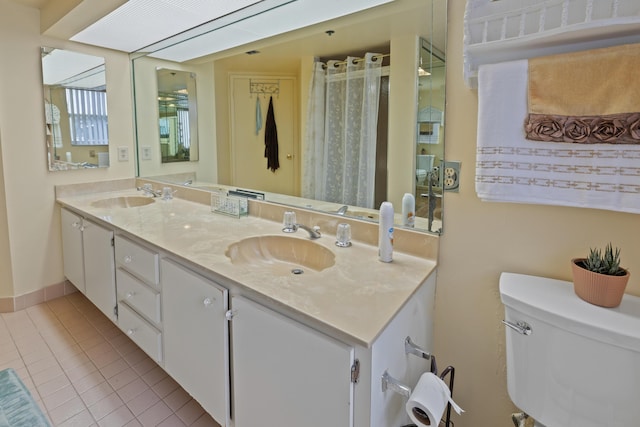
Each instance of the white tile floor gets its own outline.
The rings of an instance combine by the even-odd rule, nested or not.
[[[219,426],[216,422],[173,380],[151,359],[80,293],[72,294],[16,312],[0,314],[0,370],[11,367],[15,369],[53,425],[85,427],[158,426],[172,427],[193,426]]]

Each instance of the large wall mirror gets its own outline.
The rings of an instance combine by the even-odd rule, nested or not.
[[[208,188],[240,188],[266,193],[265,199],[275,202],[336,213],[345,206],[341,213],[375,221],[380,200],[393,200],[398,213],[403,193],[416,194],[418,216],[415,229],[439,233],[442,227],[442,194],[437,173],[444,154],[444,77],[447,0],[396,0],[390,3],[223,51],[204,53],[201,47],[208,44],[198,39],[212,36],[216,31],[175,44],[166,41],[159,47],[132,54],[138,151],[138,176]],[[356,185],[344,199],[325,197],[309,191],[309,187],[319,183],[314,169],[325,170],[326,159],[320,159],[320,150],[331,154],[342,149],[338,146],[310,149],[310,137],[314,132],[309,120],[315,105],[332,113],[337,109],[329,97],[322,99],[310,98],[313,74],[338,71],[338,76],[325,76],[325,80],[345,81],[347,72],[354,71],[362,81],[367,68],[376,68],[375,84],[376,94],[375,105],[364,114],[373,120],[365,129],[376,133],[375,153],[367,152],[351,168],[366,168],[368,174],[350,180],[372,186],[373,198],[363,202],[358,197],[366,190]],[[163,163],[159,143],[155,74],[158,67],[198,74],[197,97],[199,162]],[[265,133],[270,109],[274,113],[279,145],[279,165],[274,170],[265,156]],[[427,171],[435,177],[428,186],[418,169],[423,169],[422,155],[432,156]],[[222,28],[247,31],[251,18]],[[332,188],[343,190],[348,187],[346,177],[331,183]],[[420,119],[427,107],[434,116],[425,122]],[[279,13],[277,9],[264,13]],[[439,110],[439,122],[434,118]]]
[[[48,168],[52,171],[104,167],[109,167],[108,117],[104,58],[57,48],[42,47],[41,52],[44,98],[45,127]]]

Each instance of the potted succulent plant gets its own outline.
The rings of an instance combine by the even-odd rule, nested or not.
[[[620,266],[620,248],[613,249],[610,242],[605,248],[604,252],[599,249],[591,249],[588,258],[573,258],[571,263],[575,293],[582,299],[595,305],[612,308],[618,306],[621,302],[630,275],[629,271]]]

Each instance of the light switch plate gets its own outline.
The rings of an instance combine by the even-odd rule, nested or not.
[[[150,160],[152,159],[151,148],[150,146],[142,146],[141,149],[141,159],[144,160]]]
[[[124,146],[120,146],[122,147],[118,147],[118,161],[128,161],[129,159],[128,147]]]

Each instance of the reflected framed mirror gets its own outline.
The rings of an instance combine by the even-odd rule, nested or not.
[[[266,200],[278,203],[356,217],[374,221],[378,219],[376,205],[382,200],[391,200],[400,212],[400,200],[405,192],[416,194],[416,202],[431,187],[419,188],[416,167],[421,148],[434,157],[432,171],[444,158],[444,54],[437,60],[442,67],[432,67],[431,98],[440,98],[430,106],[441,111],[442,122],[418,124],[419,111],[427,106],[426,95],[422,93],[419,66],[424,41],[428,41],[428,52],[445,52],[447,0],[404,0],[389,3],[275,36],[220,51],[204,52],[201,37],[210,40],[218,30],[185,39],[177,44],[169,40],[131,55],[135,88],[138,176],[166,182],[185,183],[207,189],[219,188],[244,189],[265,193]],[[385,190],[368,205],[342,200],[326,201],[303,192],[309,164],[317,160],[307,157],[310,101],[309,95],[314,63],[345,62],[352,56],[359,63],[365,63],[368,53],[383,58],[380,91],[387,99],[378,103],[378,113],[385,110],[387,127],[377,128],[376,132],[386,138],[387,146],[378,149],[386,160],[374,156],[376,184],[380,178]],[[149,117],[151,82],[157,67],[198,73],[198,112],[199,162],[162,163],[154,142],[158,140],[158,117]],[[273,102],[280,146],[279,170],[267,171],[267,161],[264,157],[264,127],[257,129],[257,118],[260,114],[264,123],[271,98]],[[416,230],[436,232],[441,229],[442,204],[440,200],[431,210],[434,218],[430,226],[427,221],[429,208],[420,211],[425,218],[417,218]],[[251,82],[279,81],[279,93],[266,95],[251,93]],[[289,189],[274,192],[275,180],[286,173],[291,174]],[[237,28],[244,31],[251,26],[252,17],[224,27],[225,32]],[[285,13],[286,5],[258,16],[258,22],[268,22],[267,13]],[[433,200],[443,196],[435,180]],[[244,146],[236,145],[233,138],[240,134]],[[253,171],[260,172],[259,178],[252,180]],[[436,62],[433,57],[423,61]],[[346,211],[339,208],[349,205]]]
[[[50,171],[96,168],[109,166],[109,142],[106,75],[104,58],[68,50],[48,47],[41,47],[45,124],[45,144],[47,152],[47,166]]]
[[[169,69],[159,67],[156,72],[158,89],[157,97],[158,103],[158,114],[160,157],[162,163],[198,161],[198,142],[196,73]]]
[[[427,218],[427,231],[437,231],[436,227],[441,226],[443,194],[443,181],[442,176],[444,157],[444,124],[445,96],[445,53],[441,51],[428,39],[421,38],[418,53],[418,70],[417,74],[418,88],[418,104],[416,146],[416,188],[415,195],[417,216]]]

